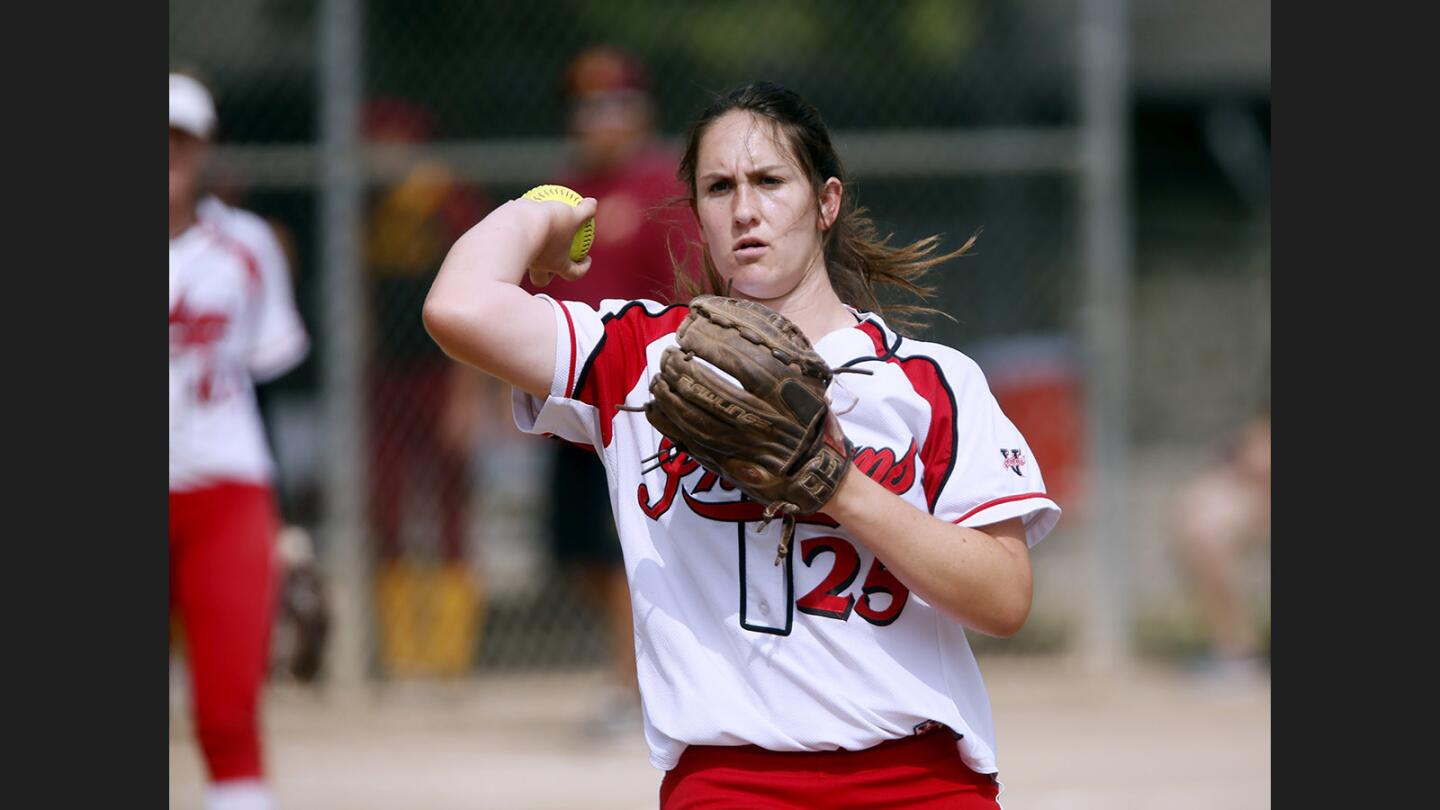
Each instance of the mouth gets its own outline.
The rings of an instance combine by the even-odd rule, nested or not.
[[[732,251],[737,260],[744,262],[758,260],[768,248],[768,244],[762,240],[752,237],[747,237],[736,241],[732,247]]]

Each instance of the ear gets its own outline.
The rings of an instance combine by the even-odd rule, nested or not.
[[[820,229],[826,232],[833,225],[839,213],[843,199],[844,190],[843,183],[835,177],[828,178],[822,187],[818,201]]]

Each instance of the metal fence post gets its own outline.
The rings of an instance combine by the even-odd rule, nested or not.
[[[1082,134],[1082,193],[1083,308],[1081,321],[1087,383],[1085,400],[1089,472],[1087,480],[1091,511],[1088,516],[1089,596],[1083,658],[1093,669],[1108,670],[1124,666],[1133,658],[1134,568],[1129,467],[1130,334],[1132,286],[1132,260],[1128,152],[1129,148],[1128,7],[1126,0],[1083,0],[1080,31]]]
[[[359,0],[324,0],[319,21],[321,145],[320,221],[322,254],[322,407],[325,435],[323,539],[332,590],[335,632],[329,675],[333,683],[356,684],[367,676],[369,654],[369,609],[365,550],[369,547],[361,493],[366,478],[363,419],[364,302],[360,252],[362,185],[357,133],[362,71],[360,48],[362,16]]]

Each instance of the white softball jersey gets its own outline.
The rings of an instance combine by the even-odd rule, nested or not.
[[[790,555],[776,566],[780,520],[760,531],[761,506],[683,454],[644,475],[641,461],[670,443],[639,413],[616,410],[616,404],[642,405],[650,399],[648,386],[688,309],[646,301],[604,300],[599,309],[544,297],[554,309],[558,339],[551,393],[542,400],[516,389],[512,409],[520,429],[594,447],[603,459],[631,590],[645,733],[654,766],[669,771],[687,745],[756,745],[773,751],[861,750],[941,722],[957,733],[960,756],[977,773],[997,772],[989,698],[963,628],[904,587],[873,553],[822,512],[800,518]],[[1020,516],[1032,547],[1050,532],[1060,516],[1023,437],[1001,412],[977,364],[953,348],[898,336],[875,314],[852,310],[857,325],[825,335],[814,347],[832,367],[855,366],[875,373],[837,375],[828,393],[841,425],[857,449],[853,464],[905,500],[939,519],[977,527]]]
[[[197,209],[198,222],[169,243],[169,490],[188,491],[221,482],[268,483],[273,476],[273,465],[255,398],[253,381],[273,379],[298,364],[309,349],[309,338],[295,308],[287,259],[269,226],[260,217],[207,197]]]

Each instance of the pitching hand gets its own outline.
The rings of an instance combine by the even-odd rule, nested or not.
[[[585,221],[595,216],[598,205],[596,198],[586,197],[576,206],[553,200],[542,202],[522,199],[514,202],[541,208],[546,216],[543,242],[538,253],[527,268],[529,278],[536,288],[547,286],[555,276],[567,280],[575,280],[583,276],[590,268],[591,260],[588,255],[578,263],[570,260],[569,256],[571,245],[577,231]]]

